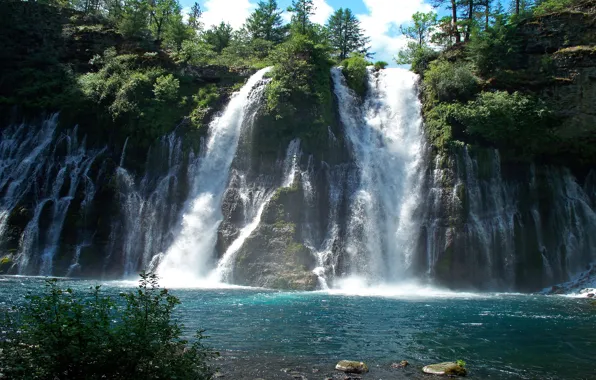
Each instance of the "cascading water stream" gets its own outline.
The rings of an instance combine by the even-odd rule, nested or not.
[[[182,226],[173,243],[163,256],[158,268],[158,274],[168,282],[191,282],[206,276],[213,267],[214,252],[217,236],[217,229],[223,218],[221,211],[222,196],[229,178],[230,167],[238,145],[239,137],[244,126],[252,122],[257,112],[260,99],[266,84],[262,77],[271,69],[266,67],[253,75],[239,92],[234,94],[223,113],[211,123],[209,137],[204,154],[201,159],[195,179],[190,203],[183,217]]]
[[[332,72],[341,120],[360,173],[359,187],[353,196],[347,229],[346,258],[347,275],[364,277],[369,284],[374,283],[394,282],[403,278],[412,254],[416,223],[412,219],[418,196],[417,192],[423,145],[420,108],[416,91],[417,76],[403,69],[388,69],[378,72],[368,71],[368,93],[363,103],[347,86],[340,69],[336,68]]]

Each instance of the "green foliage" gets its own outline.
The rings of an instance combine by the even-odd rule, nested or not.
[[[182,42],[179,50],[173,53],[173,58],[179,63],[185,63],[198,66],[206,65],[211,61],[217,57],[217,55],[214,51],[212,46],[198,39],[190,39]]]
[[[204,32],[202,36],[205,43],[212,46],[215,52],[220,53],[227,47],[228,47],[232,39],[232,35],[233,29],[230,24],[228,24],[222,21],[219,25],[214,26],[210,29]]]
[[[313,0],[292,0],[292,5],[288,8],[288,12],[292,12],[291,24],[292,28],[296,33],[301,34],[308,34],[311,23],[310,18],[314,13],[316,9]]]
[[[370,39],[365,36],[360,26],[360,22],[350,9],[339,8],[335,13],[331,15],[327,23],[327,27],[329,35],[330,44],[337,54],[339,62],[345,59],[352,53],[362,54],[366,55],[369,48],[368,46]]]
[[[167,74],[156,78],[155,83],[153,87],[153,92],[157,100],[166,102],[169,101],[173,101],[177,99],[180,85],[179,80],[175,78],[172,74]]]
[[[348,86],[355,91],[358,95],[363,96],[365,95],[367,88],[367,67],[369,64],[362,55],[356,54],[340,63],[343,67],[342,71],[346,79]]]
[[[456,364],[459,366],[463,368],[467,367],[466,366],[466,362],[462,360],[458,360],[457,359]]]
[[[111,379],[115,380],[134,379],[210,379],[214,372],[208,361],[218,354],[202,345],[203,331],[198,331],[195,342],[191,345],[181,337],[183,326],[173,319],[173,311],[180,301],[165,289],[159,289],[156,275],[143,273],[137,290],[121,294],[121,303],[102,293],[99,285],[86,294],[78,294],[71,289],[60,289],[57,280],[47,280],[45,293],[41,295],[27,295],[25,304],[15,308],[6,315],[0,343],[0,367],[6,377],[25,380],[50,379]]]
[[[437,14],[433,12],[424,13],[422,12],[416,12],[412,17],[412,25],[405,27],[404,26],[400,27],[400,32],[404,35],[409,39],[415,41],[419,47],[425,46],[428,39],[430,35],[437,23]]]
[[[424,74],[424,86],[430,99],[442,102],[448,102],[456,100],[468,100],[477,92],[478,88],[477,80],[469,66],[460,62],[451,62],[444,60],[438,60],[431,62],[429,69]]]
[[[374,69],[378,71],[384,69],[388,66],[388,63],[384,61],[378,61],[374,63]]]
[[[545,103],[539,99],[516,92],[512,94],[501,91],[494,92],[482,92],[476,100],[471,101],[467,104],[458,106],[454,114],[454,118],[465,127],[467,133],[481,142],[487,142],[494,146],[513,151],[516,156],[523,159],[530,158],[535,154],[542,151],[548,146],[552,136],[550,129],[556,125],[556,119]]]
[[[280,45],[273,51],[271,59],[275,66],[270,75],[272,79],[266,90],[267,108],[266,119],[259,122],[262,127],[258,139],[258,149],[272,153],[276,151],[278,144],[283,144],[296,137],[300,137],[306,146],[310,145],[324,144],[327,137],[327,127],[334,123],[334,115],[332,105],[330,70],[332,63],[329,57],[329,46],[315,42],[318,38],[316,34],[313,38],[300,34],[293,34],[289,40]]]
[[[283,25],[283,20],[281,16],[282,12],[278,7],[276,0],[269,0],[265,1],[259,1],[257,9],[250,15],[246,22],[246,29],[252,39],[259,39],[271,42],[281,42],[285,37],[286,29]]]
[[[435,60],[439,57],[439,53],[428,46],[424,46],[420,47],[416,42],[410,41],[407,45],[406,49],[400,50],[397,57],[395,57],[395,62],[399,65],[410,64],[412,71],[418,74],[423,74],[428,68],[431,62]]]
[[[144,34],[148,27],[147,22],[149,18],[149,4],[144,0],[124,0],[122,6],[118,24],[118,29],[124,36],[131,37],[140,36]]]
[[[498,17],[494,25],[483,31],[475,28],[470,41],[466,46],[468,56],[476,68],[479,75],[491,75],[496,73],[497,71],[507,69],[515,65],[519,59],[520,48],[520,44],[516,36],[516,29],[511,25],[506,23],[504,17]]]
[[[218,91],[217,86],[213,84],[210,84],[206,86],[199,89],[197,93],[192,96],[194,107],[189,117],[190,120],[193,125],[198,128],[201,128],[205,117],[210,107],[219,99],[219,95]]]
[[[533,10],[534,15],[538,15],[539,16],[547,14],[560,12],[564,11],[568,9],[573,5],[579,3],[579,0],[543,0],[538,2],[536,6]]]

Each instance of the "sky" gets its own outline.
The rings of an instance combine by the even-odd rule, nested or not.
[[[427,0],[314,0],[316,11],[311,21],[324,25],[332,12],[340,7],[349,8],[356,14],[366,35],[371,38],[371,51],[375,53],[374,60],[382,60],[391,63],[397,53],[406,43],[405,38],[399,34],[399,26],[410,21],[412,15],[418,11],[428,12],[432,9]],[[240,28],[248,16],[255,8],[258,0],[199,0],[203,13],[202,20],[206,27],[225,21],[229,23],[235,28]],[[187,11],[191,7],[195,0],[181,0],[182,5]],[[291,4],[291,0],[278,0],[279,7],[285,9]],[[286,11],[284,19],[289,20],[290,16]]]

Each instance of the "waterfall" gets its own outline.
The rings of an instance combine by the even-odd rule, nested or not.
[[[403,69],[388,69],[378,72],[368,71],[368,93],[363,103],[347,86],[340,69],[332,69],[336,95],[339,101],[339,111],[344,130],[359,170],[359,185],[351,201],[351,213],[347,222],[345,269],[344,275],[364,277],[370,284],[402,280],[406,274],[413,250],[416,230],[413,212],[417,197],[417,190],[423,145],[420,109],[416,88],[417,76]]]
[[[94,182],[89,176],[90,167],[104,150],[87,150],[84,138],[79,142],[77,127],[56,136],[58,114],[54,114],[39,125],[23,123],[5,128],[0,143],[0,188],[3,194],[0,211],[0,236],[6,245],[5,232],[11,213],[29,209],[32,214],[20,237],[16,254],[13,261],[18,274],[54,275],[54,261],[59,250],[60,240],[67,215],[72,203],[77,197],[81,197],[79,206],[81,214],[86,214],[91,205],[95,190]],[[76,261],[76,253],[72,260]]]
[[[210,124],[210,133],[205,150],[198,167],[193,186],[191,199],[184,214],[181,228],[170,247],[164,254],[157,272],[168,281],[190,281],[206,276],[214,266],[213,260],[218,227],[223,217],[221,210],[222,197],[229,178],[230,165],[235,155],[241,131],[246,125],[251,123],[257,112],[260,99],[265,87],[266,82],[261,80],[271,68],[265,68],[253,75],[239,92],[234,94],[223,113]]]
[[[426,204],[427,210],[424,218],[425,244],[420,249],[426,259],[427,273],[440,282],[455,287],[471,287],[489,290],[537,290],[554,283],[563,282],[585,268],[585,265],[596,260],[596,211],[591,204],[590,197],[567,169],[517,164],[513,166],[502,162],[498,150],[463,147],[448,155],[438,154],[432,165],[433,169]]]
[[[185,174],[183,170],[185,159],[182,147],[182,139],[175,131],[163,137],[150,149],[147,158],[145,174],[138,183],[126,169],[120,166],[116,170],[116,177],[120,186],[120,207],[122,216],[123,234],[122,252],[125,277],[136,275],[141,268],[149,268],[152,258],[167,247],[171,230],[174,226],[178,216],[178,207],[177,194],[180,190],[180,183],[185,175],[194,176],[192,170],[196,167],[198,156],[191,153],[187,159],[189,172]]]

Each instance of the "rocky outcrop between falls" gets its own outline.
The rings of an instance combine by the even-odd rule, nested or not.
[[[317,286],[317,277],[312,271],[316,264],[314,257],[308,248],[300,242],[297,222],[303,202],[302,189],[297,185],[285,188],[278,188],[263,212],[261,223],[248,239],[244,243],[236,255],[233,273],[233,280],[235,284],[265,287],[276,289],[307,290],[314,290]]]

